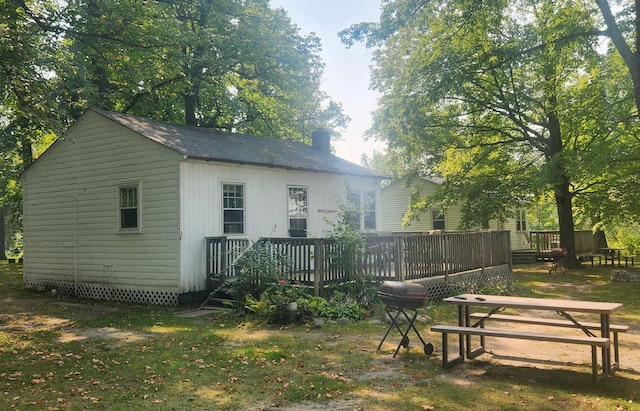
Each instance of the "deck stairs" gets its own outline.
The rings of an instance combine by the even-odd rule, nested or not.
[[[512,250],[512,264],[516,265],[517,264],[531,264],[537,262],[537,255],[536,250],[522,249],[524,250]]]

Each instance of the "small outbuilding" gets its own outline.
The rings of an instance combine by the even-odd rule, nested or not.
[[[166,123],[122,114],[92,109],[85,114],[23,173],[24,205],[24,279],[27,286],[48,289],[53,288],[82,297],[169,305],[177,303],[182,295],[207,290],[205,238],[221,236],[252,240],[262,237],[322,237],[338,214],[339,205],[359,198],[363,208],[361,226],[363,230],[377,231],[382,221],[379,210],[380,184],[384,176],[331,154],[329,132],[314,131],[311,144],[238,134]]]

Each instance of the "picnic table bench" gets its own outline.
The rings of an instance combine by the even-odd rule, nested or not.
[[[600,322],[580,322],[578,326],[570,320],[566,320],[550,318],[529,317],[517,315],[494,314],[490,316],[485,313],[472,313],[469,317],[482,320],[481,328],[484,326],[484,320],[494,320],[526,324],[572,328],[581,328],[584,330],[600,330],[601,326]],[[619,340],[618,333],[629,331],[629,326],[617,324],[609,324],[610,333],[613,334],[614,360],[612,367],[619,367],[620,362],[619,355]]]
[[[572,344],[587,345],[591,347],[591,366],[594,383],[596,386],[602,377],[611,373],[619,367],[618,333],[628,331],[628,326],[610,324],[610,314],[622,306],[618,303],[610,303],[583,301],[468,294],[464,294],[444,299],[445,303],[458,305],[458,325],[433,325],[430,331],[442,333],[442,345],[443,367],[448,368],[463,362],[465,358],[473,359],[486,352],[485,337],[492,337]],[[485,322],[490,319],[579,329],[583,335],[572,335],[542,332],[534,332],[511,329],[503,329],[485,328]],[[512,315],[497,314],[507,308],[547,310],[558,312],[565,320]],[[452,333],[458,335],[459,355],[449,360],[449,337]],[[575,319],[569,312],[574,312],[598,315],[601,322],[582,322]],[[470,313],[471,306],[481,306],[491,309],[486,313]],[[610,333],[614,334],[614,347],[615,365],[612,365],[610,352],[611,342]],[[477,336],[480,340],[479,346],[473,349],[471,336]],[[601,350],[602,374],[598,372],[600,363],[598,359],[598,349]],[[591,330],[600,330],[600,336],[595,335]]]

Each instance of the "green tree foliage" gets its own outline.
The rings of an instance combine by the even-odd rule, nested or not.
[[[307,140],[316,128],[329,129],[336,137],[349,120],[343,113],[341,106],[319,89],[324,66],[319,56],[321,41],[314,35],[303,36],[282,9],[272,9],[268,0],[164,0],[151,2],[132,0],[0,0],[0,131],[2,138],[0,148],[3,163],[0,199],[7,213],[15,213],[15,222],[20,220],[19,186],[16,182],[17,175],[78,117],[92,107],[173,122],[283,139]]]
[[[602,17],[607,28],[605,33],[612,41],[615,48],[623,60],[631,79],[636,108],[636,114],[640,114],[640,53],[637,52],[640,48],[640,5],[636,2],[597,0],[595,2],[600,10]],[[611,3],[620,11],[616,14],[611,7]]]
[[[18,176],[33,160],[34,155],[42,142],[48,140],[60,124],[58,115],[55,109],[55,94],[48,81],[51,71],[53,57],[57,50],[54,35],[45,31],[15,2],[2,0],[0,4],[0,181],[0,258],[4,258],[5,240],[13,238],[13,233],[20,229],[22,204],[20,187],[17,183]],[[55,9],[51,3],[43,1],[39,5],[43,15],[50,15]]]
[[[415,174],[442,175],[446,181],[433,199],[444,205],[455,203],[463,205],[466,226],[485,225],[489,218],[503,219],[520,202],[547,192],[553,192],[561,235],[561,246],[567,248],[571,258],[575,250],[573,236],[574,226],[573,207],[579,196],[600,194],[613,202],[619,201],[610,190],[618,164],[630,164],[632,146],[637,150],[637,125],[629,121],[633,110],[633,94],[628,79],[619,76],[618,55],[598,53],[597,9],[581,3],[548,1],[482,2],[467,0],[451,2],[430,2],[418,0],[385,1],[380,22],[355,25],[341,34],[346,43],[362,39],[376,49],[373,86],[382,93],[372,132],[387,140],[392,148],[401,150]]]
[[[318,126],[338,131],[349,120],[342,114],[340,106],[319,90],[323,65],[319,58],[320,42],[314,35],[301,36],[284,11],[271,9],[267,0],[183,1],[140,2],[136,1],[92,1],[70,1],[62,20],[70,22],[74,30],[64,31],[68,47],[60,62],[60,88],[66,92],[67,107],[79,107],[71,113],[74,118],[90,106],[191,125],[209,127],[258,135],[302,139]]]

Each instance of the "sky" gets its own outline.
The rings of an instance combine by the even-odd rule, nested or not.
[[[373,53],[361,44],[357,44],[347,49],[340,41],[337,33],[353,24],[368,21],[378,21],[380,12],[380,0],[271,0],[272,8],[280,7],[286,10],[293,23],[298,26],[303,36],[313,32],[321,39],[323,46],[321,56],[325,64],[324,75],[321,87],[334,101],[341,103],[344,113],[352,119],[349,125],[342,133],[342,141],[331,141],[337,155],[359,165],[362,153],[371,156],[374,150],[383,151],[385,145],[372,139],[365,141],[364,134],[371,126],[371,114],[376,108],[378,93],[369,90],[369,67]]]

